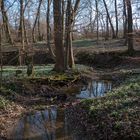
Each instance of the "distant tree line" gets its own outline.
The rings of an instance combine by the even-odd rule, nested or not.
[[[74,60],[72,44],[72,40],[76,38],[84,38],[88,37],[93,39],[96,38],[98,43],[100,39],[106,40],[111,39],[124,38],[125,40],[124,44],[128,46],[128,51],[131,56],[134,52],[133,41],[134,31],[138,31],[140,27],[139,23],[140,19],[139,15],[140,7],[140,2],[137,0],[121,0],[123,1],[115,0],[0,0],[1,14],[1,20],[0,18],[2,37],[1,42],[8,43],[14,46],[18,43],[20,44],[19,53],[19,60],[21,65],[23,62],[23,55],[28,49],[28,47],[39,41],[45,41],[50,53],[52,57],[56,63],[54,69],[57,71],[64,71],[70,68],[74,68]],[[52,42],[54,42],[55,49],[51,46]]]

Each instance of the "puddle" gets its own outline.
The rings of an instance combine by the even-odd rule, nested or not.
[[[10,139],[17,140],[91,140],[93,139],[88,136],[83,135],[81,134],[80,136],[77,132],[73,133],[74,128],[69,128],[70,124],[68,124],[67,118],[65,114],[65,111],[60,108],[57,108],[57,106],[50,106],[48,109],[29,114],[21,118],[13,128],[10,137]],[[112,89],[112,83],[108,81],[90,81],[87,85],[82,88],[78,94],[75,94],[76,98],[94,98],[99,96],[103,96],[107,93],[106,92]]]
[[[101,80],[103,81],[96,81],[93,80],[89,81],[87,86],[85,86],[81,89],[80,93],[75,96],[78,98],[82,98],[86,99],[98,97],[104,96],[106,93],[112,89],[112,83],[111,81],[107,81]]]
[[[12,136],[11,134],[10,139],[17,140],[83,140],[81,139],[85,140],[87,139],[82,139],[85,137],[74,134],[72,134],[70,128],[68,128],[67,118],[66,120],[64,111],[60,110],[58,110],[56,106],[52,106],[47,109],[43,111],[39,111],[29,115],[25,116],[17,122],[17,124],[13,129]]]

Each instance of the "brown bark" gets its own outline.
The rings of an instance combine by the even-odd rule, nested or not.
[[[0,26],[0,71],[1,69],[0,76],[0,88],[2,88],[2,76],[3,66],[3,62],[2,49],[2,28]]]
[[[62,25],[62,8],[61,10],[62,6],[61,8],[62,4],[62,0],[53,0],[53,4],[54,16],[54,39],[56,51],[56,63],[54,69],[55,71],[60,72],[64,71],[64,55],[63,40]]]
[[[51,0],[48,0],[47,14],[46,20],[47,26],[47,46],[51,55],[51,56],[55,61],[55,58],[56,60],[55,55],[52,48],[50,44],[51,34],[50,29],[51,31],[50,24],[50,10]]]
[[[24,32],[25,41],[27,45],[29,44],[28,37],[27,38],[27,33],[25,25],[25,20],[23,20]]]
[[[23,0],[20,0],[20,21],[19,30],[19,34],[20,40],[22,44],[22,48],[24,51],[24,11]]]
[[[128,19],[128,53],[131,55],[133,55],[134,50],[133,45],[133,23],[132,12],[131,1],[130,0],[126,0],[127,11]]]
[[[96,30],[97,34],[97,45],[99,41],[99,17],[98,6],[98,2],[99,1],[95,0],[96,8],[97,20],[97,32]]]
[[[5,7],[4,0],[1,0],[1,6],[2,16],[4,28],[6,36],[6,38],[8,42],[8,43],[13,44],[13,40],[11,36],[11,33],[9,27],[8,18],[7,14],[5,10]]]
[[[124,27],[123,33],[123,37],[125,40],[124,45],[127,45],[127,23],[128,23],[127,19],[126,6],[125,0],[123,0],[123,29]]]
[[[42,41],[42,38],[40,28],[40,14],[39,12],[38,19],[38,41]]]
[[[42,0],[40,0],[39,3],[36,16],[33,26],[32,34],[32,38],[33,42],[36,42],[35,33],[35,28],[37,23],[38,17],[39,19],[40,10],[42,2]]]
[[[115,0],[115,12],[116,24],[116,38],[118,38],[118,13],[117,4],[117,0]]]
[[[24,61],[23,59],[24,55],[25,46],[24,45],[24,11],[23,0],[20,0],[20,19],[19,32],[19,36],[22,46],[23,47],[19,48],[19,64],[22,65]]]
[[[106,33],[105,40],[109,40],[109,25],[108,20],[108,16],[106,16]]]
[[[75,66],[73,53],[72,42],[72,33],[74,20],[80,3],[80,0],[77,0],[75,4],[74,9],[72,7],[72,2],[73,1],[69,0],[67,2],[67,7],[66,22],[66,56],[65,67],[66,69],[70,67],[71,68],[73,68]]]
[[[112,31],[112,38],[116,38],[116,36],[113,24],[112,23],[109,13],[106,2],[107,1],[103,0],[106,11],[108,18]]]

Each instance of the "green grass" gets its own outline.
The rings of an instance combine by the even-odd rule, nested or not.
[[[97,45],[95,40],[87,39],[83,40],[77,40],[73,41],[73,46],[76,47],[94,47],[92,46]]]
[[[28,68],[25,66],[18,67],[12,66],[5,66],[3,67],[3,71],[2,73],[3,79],[7,79],[5,80],[12,78],[27,78],[26,69]],[[58,76],[58,75],[62,76],[66,74],[62,73],[57,73],[53,71],[52,72],[54,65],[55,64],[48,64],[50,65],[42,66],[34,66],[34,69],[33,76],[30,77],[38,78],[52,76],[52,75],[54,76]],[[78,72],[82,72],[86,71],[85,72],[89,70],[90,68],[86,66],[82,65],[76,65],[75,69],[73,71],[76,75]],[[16,72],[17,70],[21,70],[23,72],[17,76],[19,77],[16,77]]]
[[[13,77],[16,77],[16,70],[20,70],[23,72],[17,76],[20,77],[27,77],[26,70],[27,72],[27,67],[25,66],[20,67],[10,66],[5,66],[4,65],[2,74],[4,79],[9,79]],[[49,74],[49,72],[53,69],[53,65],[48,65],[46,66],[34,66],[34,76],[36,77],[45,75]]]

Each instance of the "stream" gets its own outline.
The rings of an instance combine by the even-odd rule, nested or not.
[[[73,129],[75,128],[70,127],[70,124],[68,124],[67,118],[65,114],[65,110],[60,108],[55,105],[50,105],[48,108],[42,111],[38,111],[33,113],[31,113],[20,118],[17,122],[15,126],[14,125],[11,131],[10,138],[10,139],[19,140],[23,139],[28,140],[88,140],[93,139],[89,137],[91,136],[80,135],[72,132],[74,132]],[[94,98],[98,97],[103,96],[109,91],[112,89],[112,83],[111,81],[97,80],[90,80],[87,85],[86,85],[81,88],[79,93],[75,93],[75,98],[80,99],[87,99]]]

